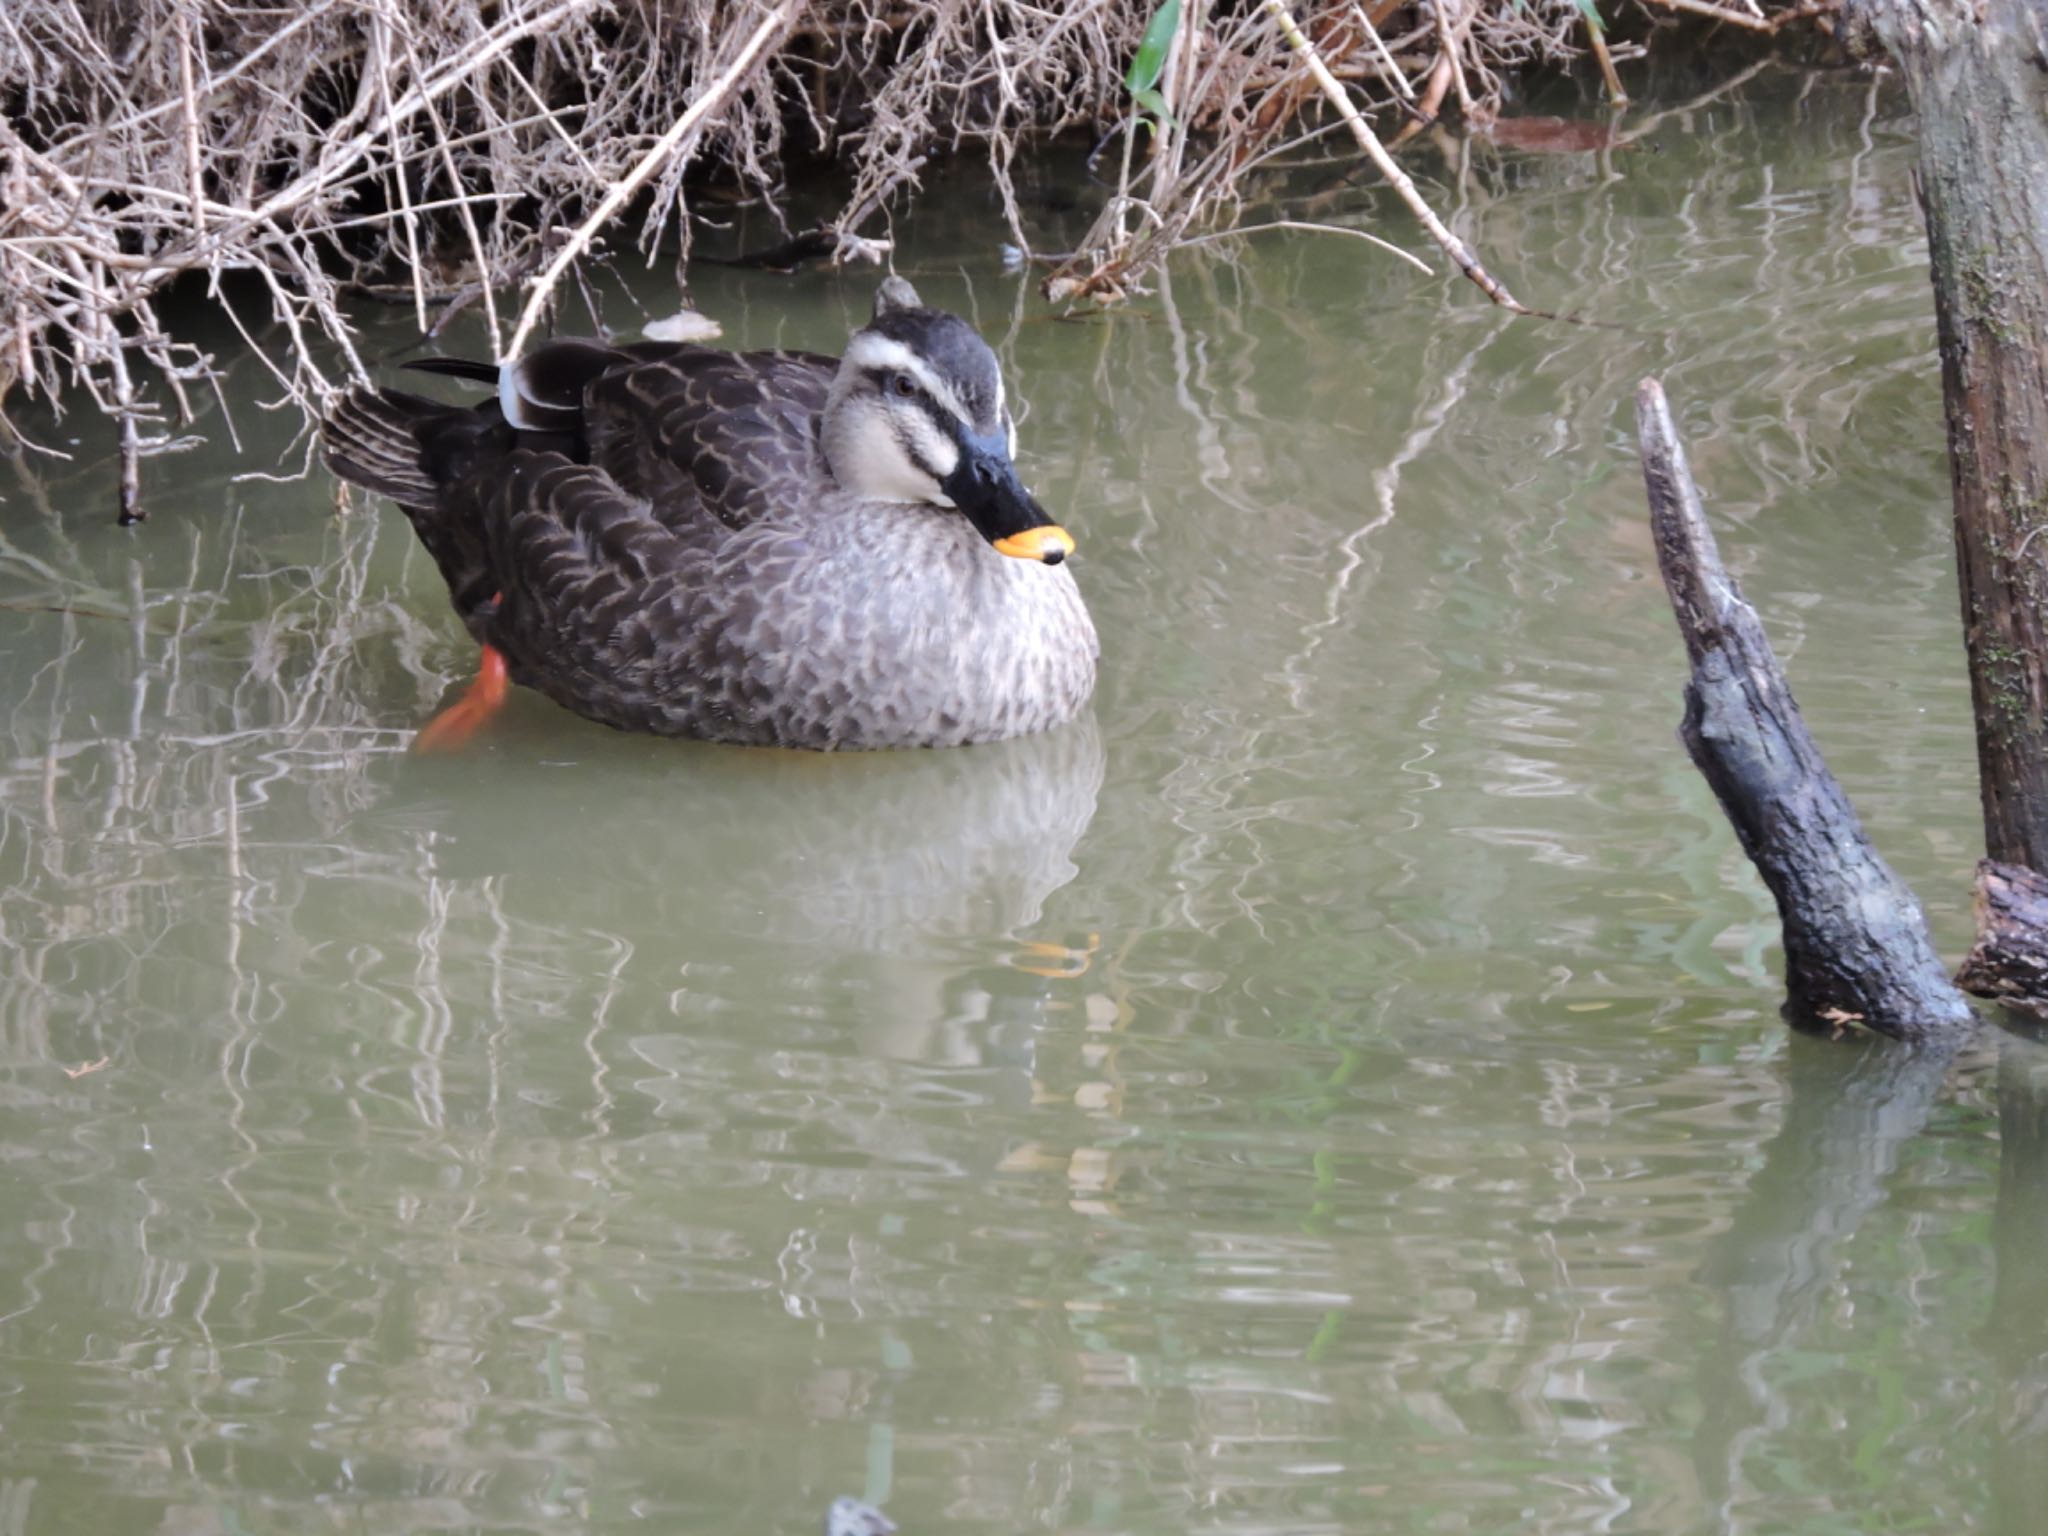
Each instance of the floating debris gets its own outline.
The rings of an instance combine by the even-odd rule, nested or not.
[[[719,322],[692,309],[685,307],[668,316],[649,321],[643,328],[643,334],[648,340],[664,342],[695,342],[716,339],[723,333]]]

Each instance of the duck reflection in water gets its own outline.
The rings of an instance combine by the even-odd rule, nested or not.
[[[828,1511],[825,1522],[826,1536],[891,1536],[898,1528],[879,1509],[847,1495],[834,1500]]]
[[[828,756],[635,741],[592,731],[575,738],[590,751],[575,765],[523,758],[516,721],[486,762],[412,759],[398,816],[430,822],[432,873],[459,882],[489,877],[508,921],[548,928],[575,913],[563,948],[588,955],[596,938],[687,975],[695,997],[715,1000],[724,990],[779,1006],[833,984],[869,993],[857,1010],[868,1052],[921,1060],[980,1060],[988,1009],[985,969],[1024,953],[1052,895],[1076,876],[1074,852],[1093,818],[1104,775],[1104,748],[1092,717],[1056,732],[957,751]],[[536,724],[551,757],[562,745],[558,719]]]

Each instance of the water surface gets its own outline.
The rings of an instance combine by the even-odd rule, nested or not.
[[[1646,537],[1630,397],[1646,371],[1664,376],[1730,560],[1763,612],[1823,747],[1954,957],[1980,844],[1930,307],[1903,100],[1851,76],[1772,74],[1656,120],[1639,144],[1602,155],[1534,156],[1448,141],[1411,161],[1430,196],[1524,299],[1617,328],[1518,321],[1347,240],[1277,234],[1181,257],[1151,295],[1102,321],[1058,323],[1002,263],[986,196],[957,174],[899,231],[902,270],[990,335],[1024,401],[1025,472],[1073,530],[1106,655],[1093,719],[1049,738],[954,753],[822,758],[626,739],[525,696],[482,750],[453,763],[410,760],[404,746],[472,661],[432,568],[393,509],[240,475],[298,458],[253,366],[236,372],[242,441],[152,465],[149,524],[116,530],[106,444],[77,416],[78,461],[0,480],[0,1157],[0,1532],[807,1531],[836,1492],[884,1500],[909,1532],[2038,1531],[2048,1224],[2034,1048],[1992,1039],[1951,1067],[1786,1034],[1771,906],[1673,735],[1684,663]],[[736,343],[836,349],[870,302],[872,275],[702,269],[693,296]],[[1390,200],[1311,167],[1291,184],[1321,215],[1422,244]],[[1073,236],[1072,160],[1056,160],[1026,202],[1054,249]]]

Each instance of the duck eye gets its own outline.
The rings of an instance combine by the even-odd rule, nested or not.
[[[907,399],[917,394],[917,385],[907,373],[897,372],[889,375],[886,386],[890,394],[898,398]]]

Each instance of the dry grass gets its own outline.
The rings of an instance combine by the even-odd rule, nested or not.
[[[163,316],[169,286],[195,278],[276,376],[278,403],[311,414],[335,385],[329,370],[362,373],[345,304],[354,291],[404,296],[424,332],[464,305],[480,307],[496,346],[532,330],[557,286],[624,216],[645,252],[690,242],[689,192],[710,174],[777,205],[789,145],[838,157],[851,179],[846,204],[823,237],[841,255],[873,255],[929,156],[973,145],[988,158],[1017,246],[1033,245],[1008,172],[1030,138],[1071,128],[1110,138],[1098,163],[1117,172],[1087,240],[1050,264],[1048,297],[1102,301],[1132,290],[1180,242],[1230,225],[1249,177],[1339,122],[1267,5],[1186,0],[1157,83],[1171,116],[1142,128],[1124,77],[1156,6],[1147,0],[419,0],[0,0],[0,422],[18,399],[80,391],[123,432],[122,514],[138,516],[138,459],[179,447],[193,391],[217,387],[214,360],[173,335]],[[1472,119],[1491,112],[1511,71],[1570,56],[1588,37],[1576,0],[1373,0],[1303,4],[1292,8],[1314,52],[1389,137],[1456,104]],[[1728,0],[1731,18],[1761,24],[1749,0]]]

